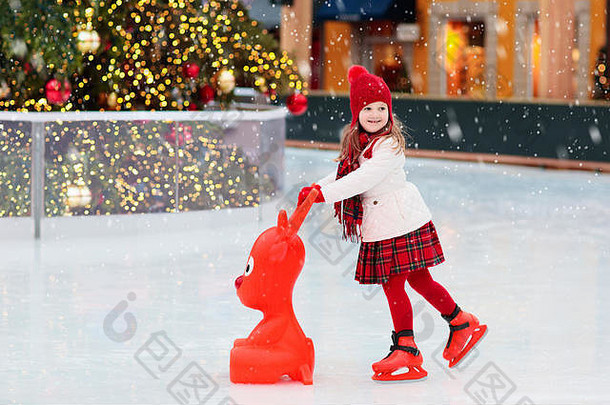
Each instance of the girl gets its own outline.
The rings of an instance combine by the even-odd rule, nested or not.
[[[413,316],[411,304],[405,290],[405,281],[436,308],[449,324],[450,334],[443,356],[452,368],[464,357],[484,334],[486,329],[475,316],[460,309],[445,288],[433,280],[428,269],[445,261],[442,249],[429,211],[416,186],[406,180],[404,169],[406,147],[400,124],[393,116],[390,90],[381,78],[368,73],[363,66],[353,66],[348,73],[352,119],[350,126],[345,128],[342,138],[338,169],[312,186],[303,188],[299,195],[299,205],[314,187],[320,192],[316,201],[334,204],[335,214],[343,228],[343,238],[361,242],[355,278],[362,284],[380,283],[387,298],[394,327],[390,352],[386,357],[372,365],[375,380],[408,380],[424,378],[428,373],[422,368],[422,357],[413,339]],[[393,374],[403,368],[409,369],[406,373]]]

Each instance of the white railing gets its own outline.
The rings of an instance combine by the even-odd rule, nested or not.
[[[0,217],[32,215],[34,222],[34,236],[40,239],[42,219],[46,216],[112,214],[156,211],[175,212],[246,205],[255,206],[283,187],[285,127],[286,110],[282,108],[258,107],[249,106],[250,110],[238,109],[220,111],[168,112],[69,112],[64,113],[0,112],[0,159],[5,159],[5,170],[18,170],[10,158],[11,148],[18,144],[20,156],[27,156],[21,165],[23,178],[29,178],[29,209],[21,203],[18,210],[11,211],[11,203],[1,198],[21,187],[27,189],[28,184],[15,185],[7,174],[0,178],[0,211]],[[76,202],[77,207],[61,206],[62,202],[70,203],[70,188],[79,182],[88,193],[83,200]],[[48,195],[59,194],[45,210],[45,186]],[[120,196],[115,202],[107,195],[108,184],[112,184],[110,194]],[[24,172],[31,162],[29,173]],[[109,173],[117,178],[106,178]],[[225,194],[214,194],[219,189]]]

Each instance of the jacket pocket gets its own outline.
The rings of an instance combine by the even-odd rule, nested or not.
[[[372,227],[376,229],[380,211],[383,209],[384,203],[378,198],[363,201],[363,216],[362,227],[370,231]]]

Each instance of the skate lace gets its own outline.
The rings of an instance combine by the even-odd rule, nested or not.
[[[414,356],[418,356],[420,352],[417,348],[410,346],[395,345],[391,345],[390,347],[390,351],[393,352],[396,350],[400,350],[413,354]]]
[[[413,330],[405,330],[398,332],[392,332],[392,340],[393,344],[390,347],[390,352],[386,358],[390,356],[395,350],[401,350],[413,354],[414,356],[418,356],[420,352],[416,347],[400,345],[398,343],[400,337],[410,336],[411,338],[413,335]]]
[[[449,348],[452,341],[453,336],[454,332],[468,328],[470,326],[469,322],[467,322],[462,324],[456,325],[449,325],[450,331],[450,332],[446,348]]]

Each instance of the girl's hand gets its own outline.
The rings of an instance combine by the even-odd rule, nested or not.
[[[298,205],[301,205],[303,202],[307,197],[313,188],[314,188],[318,191],[318,195],[315,200],[314,203],[320,203],[325,202],[324,196],[322,195],[321,188],[318,184],[315,184],[312,186],[303,187],[300,192],[298,198]]]

